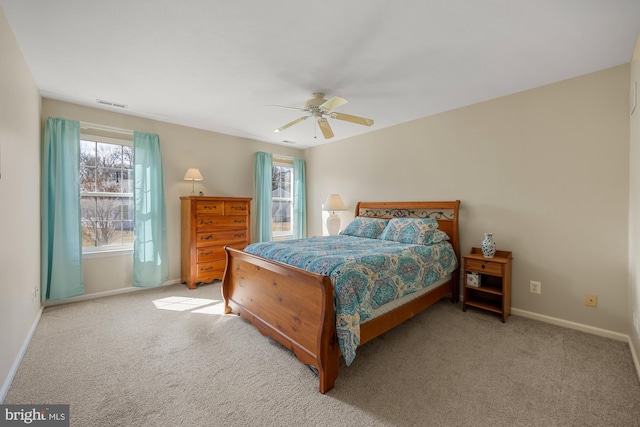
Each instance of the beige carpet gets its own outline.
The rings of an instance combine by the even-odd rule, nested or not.
[[[640,386],[627,344],[511,315],[504,325],[492,314],[470,309],[464,314],[459,306],[443,301],[395,329],[360,348],[353,364],[347,368],[343,363],[335,388],[325,395],[319,394],[316,376],[285,349],[261,336],[252,326],[236,316],[221,314],[219,282],[190,291],[181,284],[46,309],[4,403],[39,404],[70,403],[71,426],[514,426],[640,426]]]

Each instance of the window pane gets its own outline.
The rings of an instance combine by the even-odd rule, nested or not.
[[[82,236],[82,246],[91,247],[96,246],[95,215],[96,207],[96,197],[81,197],[81,214],[82,218],[81,222]]]
[[[134,239],[134,205],[133,198],[122,198],[122,213],[123,223],[122,221],[123,233],[122,237],[123,239],[123,244],[132,244]]]
[[[97,145],[97,166],[106,167],[122,167],[122,145],[110,144],[98,142]]]
[[[287,167],[278,166],[274,166],[272,174],[272,180],[273,197],[286,198],[291,198],[291,168]]]
[[[123,238],[122,227],[122,221],[112,221],[110,225],[112,229],[109,240],[109,244],[114,245],[121,245],[122,243]]]
[[[288,232],[292,230],[291,217],[291,201],[275,201],[274,199],[272,207],[272,231],[276,232]]]
[[[97,246],[116,244],[120,244],[120,241],[113,241],[120,238],[119,230],[120,226],[119,220],[121,219],[121,201],[119,198],[105,197],[98,197],[97,201],[96,218]]]
[[[91,167],[83,166],[81,164],[80,173],[80,192],[95,192],[95,168]]]
[[[123,219],[129,221],[133,221],[134,219],[134,202],[132,197],[128,197],[130,198],[123,198],[122,200],[123,204],[122,209],[123,207]]]
[[[122,171],[122,178],[121,182],[122,190],[123,193],[133,193],[133,170],[129,169],[125,169],[123,170]]]
[[[128,169],[134,168],[133,167],[133,155],[134,151],[132,146],[122,146],[123,153],[122,158],[122,167]]]
[[[90,221],[85,221],[81,221],[82,243],[82,247],[92,247],[96,246],[95,231],[95,224]]]
[[[98,168],[96,172],[96,191],[101,192],[106,192],[121,193],[122,184],[122,171],[118,169],[106,168]]]
[[[123,221],[122,224],[123,229],[122,236],[122,243],[125,244],[133,244],[134,238],[134,221],[130,220],[132,221]]]
[[[291,234],[293,229],[292,206],[292,182],[293,170],[291,166],[275,165],[274,163],[272,177],[272,232],[282,234]]]
[[[80,140],[80,147],[81,165],[91,166],[95,166],[96,160],[96,141],[90,141]]]

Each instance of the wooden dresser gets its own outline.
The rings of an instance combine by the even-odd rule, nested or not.
[[[250,240],[250,206],[251,198],[187,196],[181,198],[181,277],[182,283],[186,283],[190,289],[195,289],[198,282],[206,283],[217,279],[222,280],[226,264],[226,255],[223,247],[228,246],[238,249],[242,249],[248,245]]]

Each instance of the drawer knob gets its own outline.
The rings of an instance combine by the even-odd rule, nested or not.
[[[483,269],[487,268],[485,266],[485,264],[482,264],[481,268]]]

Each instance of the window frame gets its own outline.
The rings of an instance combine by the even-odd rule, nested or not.
[[[275,170],[276,167],[285,167],[290,169],[290,197],[287,198],[283,197],[271,197],[272,204],[277,201],[290,201],[290,210],[289,214],[290,218],[290,231],[285,232],[279,231],[278,232],[274,231],[274,227],[273,214],[271,214],[271,222],[273,241],[284,240],[289,240],[294,238],[294,223],[295,219],[293,214],[294,196],[293,188],[294,184],[294,170],[293,159],[275,157],[274,155],[272,162],[272,166]],[[272,189],[274,183],[272,178]]]
[[[88,258],[107,256],[111,256],[127,254],[133,254],[134,243],[132,239],[131,243],[115,245],[91,246],[82,246],[82,253],[83,257]],[[134,144],[132,139],[119,138],[102,135],[93,134],[88,132],[81,132],[79,144],[83,141],[93,141],[99,143],[133,147]],[[85,197],[96,197],[107,196],[115,198],[130,198],[133,203],[134,200],[134,192],[129,193],[91,192],[84,192],[80,189],[80,198]],[[133,180],[134,163],[131,166],[131,179]],[[132,231],[135,227],[135,217],[133,214],[133,222]],[[81,222],[80,227],[82,227],[83,217],[81,212]],[[80,167],[81,160],[79,158],[78,162]],[[135,212],[135,204],[133,208]]]

